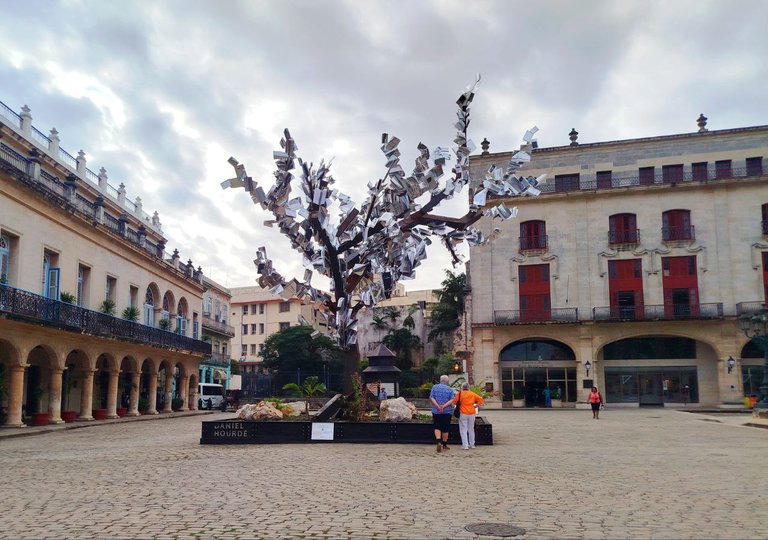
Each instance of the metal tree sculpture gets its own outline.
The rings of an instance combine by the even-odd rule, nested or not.
[[[431,157],[428,148],[420,142],[413,172],[407,177],[400,163],[399,138],[383,133],[381,146],[387,170],[382,178],[368,185],[368,198],[358,209],[350,197],[332,187],[335,182],[323,160],[317,168],[298,158],[296,144],[287,128],[280,142],[282,150],[274,152],[276,182],[267,194],[246,172],[245,167],[234,158],[229,158],[237,177],[222,182],[222,188],[241,187],[249,193],[254,203],[271,212],[275,219],[264,223],[269,226],[276,225],[290,240],[292,247],[303,255],[306,269],[303,280],[287,280],[274,269],[264,247],[258,249],[255,263],[259,275],[258,284],[285,298],[310,299],[320,304],[330,332],[347,351],[356,349],[356,315],[362,307],[373,306],[390,295],[393,288],[400,280],[413,278],[415,270],[426,257],[426,247],[434,236],[439,237],[451,254],[454,264],[460,262],[455,245],[465,240],[472,245],[483,245],[490,240],[472,225],[484,215],[506,220],[516,216],[517,208],[510,209],[502,202],[492,206],[486,206],[486,197],[538,196],[537,186],[545,177],[516,177],[515,172],[531,158],[525,151],[515,152],[505,169],[491,167],[473,195],[469,210],[463,217],[455,218],[436,215],[431,212],[441,203],[459,193],[470,182],[469,157],[475,146],[466,136],[470,120],[469,108],[480,78],[459,96],[452,176],[442,183],[443,169],[451,155],[447,148],[437,147]],[[331,294],[310,286],[313,270],[331,279]],[[298,165],[300,192],[292,198],[293,169]],[[337,202],[339,215],[338,225],[331,218],[332,208]],[[536,127],[525,133],[524,140],[530,144]],[[422,205],[415,201],[427,193],[427,202]]]

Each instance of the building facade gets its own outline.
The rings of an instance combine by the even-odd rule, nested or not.
[[[47,136],[32,126],[30,111],[25,106],[20,116],[0,102],[0,380],[4,424],[18,427],[29,417],[40,423],[57,423],[76,417],[81,420],[172,411],[173,407],[195,408],[199,363],[211,346],[198,339],[203,288],[202,269],[181,262],[178,252],[168,254],[158,215],[149,216],[143,211],[140,199],[128,200],[123,184],[114,189],[103,167],[97,175],[88,168],[82,150],[76,158],[61,148],[55,129]]]
[[[233,355],[231,341],[235,334],[234,327],[229,323],[231,294],[229,290],[210,279],[204,276],[203,283],[206,289],[203,295],[202,320],[202,340],[211,344],[211,354],[205,356],[199,370],[200,382],[223,384],[228,390],[231,377],[231,360]]]
[[[549,175],[539,197],[488,200],[489,207],[500,202],[519,207],[518,218],[501,223],[484,218],[477,225],[487,236],[500,227],[500,236],[485,246],[471,248],[472,278],[473,379],[490,383],[506,405],[541,406],[545,387],[558,393],[566,405],[584,402],[591,386],[598,386],[607,402],[627,406],[728,406],[742,403],[744,394],[756,393],[762,377],[763,356],[741,332],[738,317],[761,309],[768,296],[768,187],[763,156],[768,155],[768,126],[708,131],[702,115],[698,132],[638,139],[580,144],[574,129],[570,146],[549,148],[522,147],[532,158],[520,171],[525,176]],[[489,153],[486,147],[482,155],[471,158],[472,186],[480,184],[491,166],[505,168],[514,152]]]

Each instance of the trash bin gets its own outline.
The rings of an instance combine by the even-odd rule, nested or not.
[[[757,402],[758,397],[755,395],[751,395],[749,398],[749,408],[754,408]]]

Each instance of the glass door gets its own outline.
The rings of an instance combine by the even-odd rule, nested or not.
[[[640,406],[647,405],[663,405],[663,376],[661,372],[638,372],[639,384],[639,402]]]

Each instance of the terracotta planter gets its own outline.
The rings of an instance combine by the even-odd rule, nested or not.
[[[48,411],[43,413],[32,413],[32,426],[43,426],[48,425],[49,421],[49,415]]]
[[[93,411],[92,409],[92,414],[95,420],[103,420],[107,419],[107,409],[94,409]]]
[[[71,423],[75,422],[77,416],[77,412],[75,411],[62,411],[61,416],[62,420],[67,423]]]
[[[127,415],[128,408],[117,408],[116,410],[116,414],[121,418]]]

